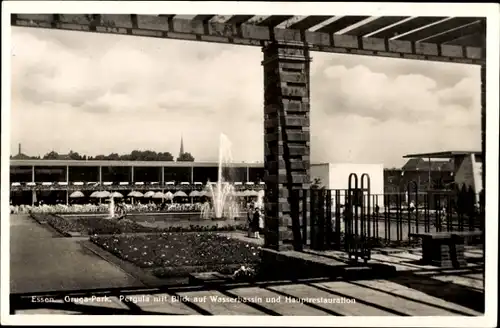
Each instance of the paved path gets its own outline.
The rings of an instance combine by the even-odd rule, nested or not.
[[[41,291],[60,290],[69,290],[114,287],[141,286],[141,283],[120,269],[90,252],[80,245],[78,241],[71,238],[59,238],[48,229],[32,220],[28,215],[11,215],[10,234],[10,285],[11,293],[29,293]]]
[[[329,315],[346,316],[479,316],[481,312],[453,301],[447,300],[397,282],[386,280],[367,280],[353,282],[337,281],[271,284],[266,286],[238,287],[227,289],[211,289],[161,293],[153,294],[149,293],[129,294],[108,297],[106,301],[102,299],[82,302],[68,302],[44,303],[39,309],[17,310],[16,314],[76,314],[163,314],[200,315],[292,315],[323,316]]]
[[[224,288],[188,288],[175,291],[157,292],[125,292],[105,299],[60,301],[38,304],[36,309],[16,310],[17,314],[37,313],[58,314],[150,314],[277,315],[307,315],[316,316],[329,315],[352,316],[466,316],[481,315],[484,302],[483,275],[480,264],[471,264],[464,270],[444,270],[436,267],[419,265],[416,261],[421,257],[418,249],[403,251],[380,250],[372,256],[374,262],[393,264],[402,274],[390,279],[347,281],[332,281],[286,282]],[[11,222],[11,287],[12,291],[32,292],[46,290],[80,288],[126,287],[140,284],[118,268],[85,251],[73,238],[57,238],[46,229],[24,216],[17,216]],[[479,249],[467,249],[466,257],[480,259],[482,255]],[[223,233],[242,240],[260,243],[261,241],[249,239],[243,234]],[[323,252],[323,257],[343,257],[342,253]]]

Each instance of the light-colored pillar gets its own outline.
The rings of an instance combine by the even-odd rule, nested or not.
[[[190,183],[193,184],[194,184],[194,166],[191,166],[191,176],[190,181],[191,179]]]
[[[33,188],[32,193],[32,205],[33,207],[35,202],[36,196],[36,192]],[[32,182],[35,182],[35,166],[32,166]]]
[[[161,169],[161,185],[163,186],[165,183],[165,167],[162,166]]]
[[[70,204],[69,203],[69,165],[66,165],[66,205]]]
[[[473,184],[473,188],[476,195],[476,202],[479,202],[480,200],[479,194],[482,188],[482,181],[481,172],[479,172],[480,167],[479,167],[477,161],[476,163],[476,158],[475,154],[470,154],[470,159],[472,168]]]
[[[99,183],[101,187],[102,185],[102,166],[100,166],[98,167],[99,175]]]
[[[428,190],[431,190],[432,188],[431,174],[432,166],[431,159],[429,156],[428,161],[429,161],[428,168]]]
[[[248,165],[246,168],[246,182],[250,182],[249,167]]]
[[[131,166],[130,171],[131,169],[130,174],[131,183],[134,183],[134,166]]]
[[[66,166],[66,205],[70,204],[69,203],[69,166]]]

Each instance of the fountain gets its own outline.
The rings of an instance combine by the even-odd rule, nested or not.
[[[115,208],[114,199],[113,195],[111,195],[109,201],[109,218],[112,219],[115,217]]]
[[[231,147],[231,143],[225,134],[221,134],[220,136],[218,166],[218,180],[214,185],[208,181],[206,189],[211,197],[211,207],[204,206],[201,214],[203,218],[208,218],[210,212],[215,219],[227,218],[234,219],[238,213],[238,208],[235,201],[235,187],[228,181],[228,177],[224,177],[223,169],[229,167],[232,160]]]

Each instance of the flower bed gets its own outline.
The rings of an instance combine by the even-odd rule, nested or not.
[[[53,213],[51,214],[61,213],[72,214],[95,213],[109,213],[109,204],[104,203],[99,205],[91,204],[86,204],[64,205],[66,204],[32,206],[26,205],[15,206],[10,205],[10,214],[16,214],[37,213],[46,214]],[[154,203],[146,204],[142,204],[138,203],[133,205],[129,204],[125,204],[125,208],[128,213],[159,212],[158,211],[169,213],[200,213],[202,208],[202,203],[186,204],[172,203],[158,204]]]
[[[99,246],[124,260],[146,269],[150,269],[153,274],[159,277],[183,276],[194,272],[215,271],[232,273],[243,265],[257,265],[260,261],[260,254],[259,247],[237,240],[214,233],[174,233],[166,233],[136,236],[93,236],[89,239]]]
[[[84,235],[116,235],[126,233],[149,233],[172,232],[196,232],[247,230],[246,222],[240,222],[229,225],[218,225],[217,223],[209,224],[187,224],[180,222],[174,222],[172,225],[164,227],[156,227],[146,226],[128,219],[116,220],[99,217],[78,217],[66,218],[52,214],[31,214],[32,217],[39,222],[45,221],[56,230],[65,235],[70,235],[70,233],[78,233]]]

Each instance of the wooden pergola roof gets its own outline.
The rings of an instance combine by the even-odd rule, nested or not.
[[[11,20],[12,26],[19,26],[71,30],[187,40],[236,44],[254,46],[262,46],[272,41],[293,42],[305,42],[312,51],[316,51],[425,60],[477,64],[484,64],[486,52],[486,19],[479,17],[425,17],[391,16],[374,17],[370,16],[306,16],[274,15],[270,16],[244,15],[130,15],[106,14],[13,14]]]

